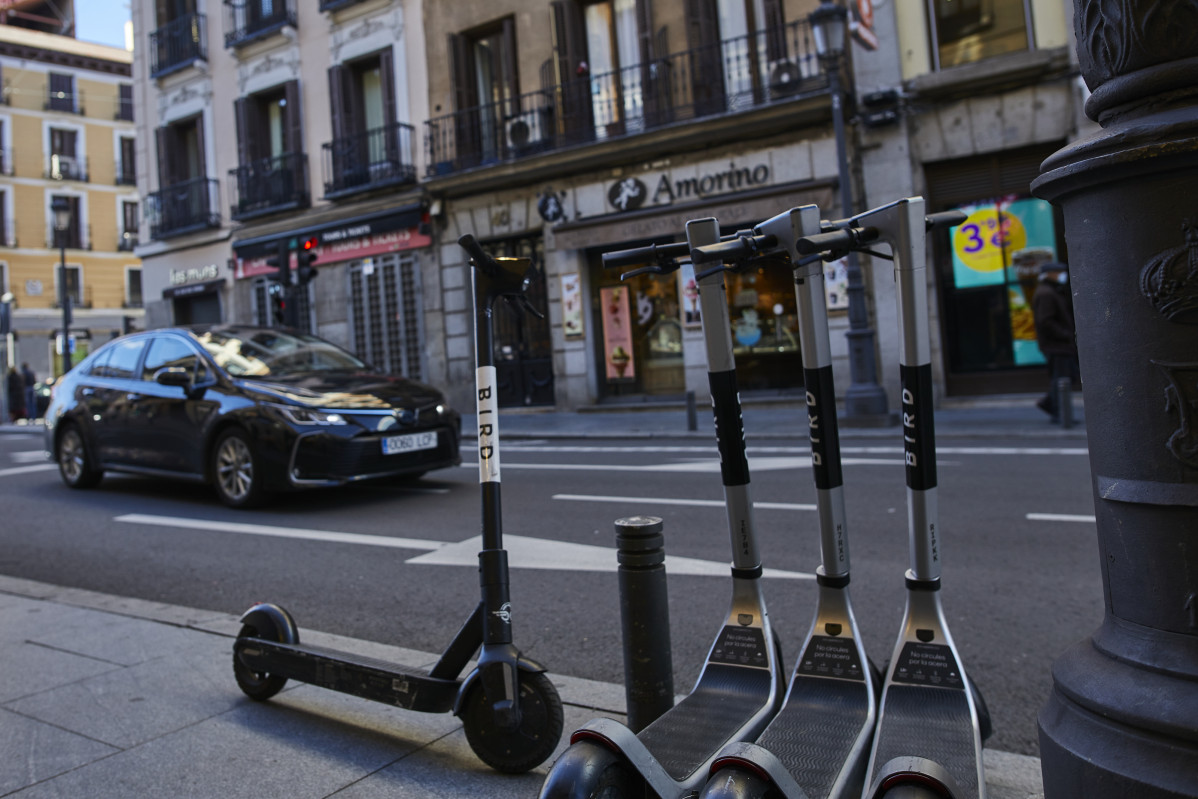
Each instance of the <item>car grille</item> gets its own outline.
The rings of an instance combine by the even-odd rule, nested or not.
[[[381,440],[385,435],[373,434],[344,439],[323,435],[308,436],[300,441],[294,464],[298,479],[344,481],[358,478],[405,471],[420,471],[460,463],[459,442],[455,431],[447,427],[439,428],[438,444],[436,448],[401,454],[383,455]],[[417,432],[409,428],[404,428],[402,432]],[[396,434],[398,430],[393,428],[387,433]]]

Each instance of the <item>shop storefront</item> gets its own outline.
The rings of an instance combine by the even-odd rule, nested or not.
[[[577,251],[586,276],[569,296],[562,288],[568,338],[572,305],[580,326],[587,316],[596,328],[589,337],[598,400],[607,401],[645,397],[675,397],[704,388],[702,329],[694,271],[689,263],[667,275],[644,273],[621,282],[619,273],[602,268],[604,252],[684,240],[687,220],[715,216],[726,236],[799,204],[816,203],[823,209],[832,208],[833,191],[829,180],[795,180],[795,151],[804,151],[810,145],[802,143],[700,164],[685,164],[574,188],[564,204],[574,201],[574,218],[553,226],[556,249]],[[784,266],[761,267],[725,275],[739,385],[743,391],[796,389],[803,384],[792,270]],[[843,290],[829,295],[831,308],[845,308]],[[837,265],[830,265],[830,286],[844,283]],[[584,301],[590,313],[580,313]]]
[[[966,222],[935,240],[934,252],[941,317],[947,393],[960,395],[1041,391],[1048,377],[1036,340],[1031,303],[1041,263],[1066,260],[1060,215],[1048,202],[1032,197],[1027,187],[1038,173],[1041,161],[1058,148],[1053,145],[926,166],[930,200],[936,210],[959,209],[967,215]]]

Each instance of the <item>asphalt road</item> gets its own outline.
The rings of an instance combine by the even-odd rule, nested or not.
[[[478,600],[475,542],[481,526],[477,467],[437,472],[416,483],[374,483],[284,496],[263,511],[239,512],[222,507],[207,488],[111,474],[93,491],[70,491],[40,456],[40,436],[0,436],[0,573],[56,584],[236,613],[259,601],[273,601],[291,610],[300,626],[439,652]],[[667,554],[708,562],[672,565],[668,578],[676,691],[688,690],[728,609],[728,534],[714,446],[692,439],[674,443],[594,441],[510,442],[503,447],[503,519],[511,560],[516,645],[555,672],[617,682],[624,678],[612,523],[619,517],[646,514],[664,518]],[[939,485],[945,614],[967,670],[981,688],[995,720],[991,748],[1037,756],[1036,716],[1050,688],[1053,658],[1101,624],[1103,603],[1087,457],[1080,442],[978,441],[940,436]],[[905,494],[901,454],[895,446],[848,441],[844,448],[853,601],[867,649],[878,666],[888,659],[902,618],[907,550]],[[810,624],[815,591],[810,575],[819,561],[813,486],[804,441],[751,448],[752,485],[763,565],[783,573],[765,579],[765,596],[790,664]]]

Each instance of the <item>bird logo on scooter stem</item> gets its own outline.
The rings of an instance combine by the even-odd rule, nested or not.
[[[509,602],[505,602],[498,611],[492,611],[492,615],[498,618],[505,623],[511,624],[511,615],[510,604]]]

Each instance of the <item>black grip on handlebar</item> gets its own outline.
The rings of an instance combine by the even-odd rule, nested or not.
[[[671,260],[684,257],[688,251],[686,242],[659,245],[655,244],[626,250],[609,252],[602,255],[602,261],[604,268],[620,268],[628,266],[635,266],[650,263],[659,263],[665,260]]]
[[[460,237],[458,241],[459,245],[464,249],[474,262],[475,266],[487,274],[492,275],[498,270],[498,266],[490,256],[484,250],[472,234],[468,233]]]
[[[838,249],[848,249],[856,242],[851,229],[841,229],[799,238],[796,242],[796,250],[803,255],[808,255]]]
[[[957,210],[929,214],[925,216],[926,231],[930,231],[937,228],[948,227],[953,227],[961,224],[968,218],[964,212]]]
[[[755,255],[769,249],[777,246],[777,237],[771,234],[761,235],[738,235],[732,238],[708,245],[703,245],[690,251],[692,261],[697,264],[720,261],[725,262],[732,262]]]

